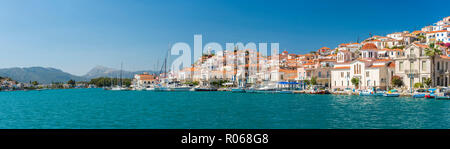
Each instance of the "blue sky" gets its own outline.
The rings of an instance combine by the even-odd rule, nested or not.
[[[295,53],[306,53],[324,46],[334,48],[340,43],[355,41],[359,35],[361,39],[367,38],[369,34],[382,35],[392,32],[407,30],[411,31],[430,24],[450,15],[450,11],[444,6],[450,6],[450,1],[416,1],[412,0],[406,1],[327,1],[323,0],[305,1],[291,1],[199,0],[161,0],[155,1],[145,0],[0,0],[0,50],[2,54],[0,61],[0,68],[40,66],[57,68],[70,73],[81,75],[98,65],[116,68],[120,67],[120,62],[124,61],[124,68],[128,70],[143,70],[154,69],[157,62],[168,48],[168,43],[186,42],[193,46],[193,34],[203,34],[203,43],[216,42],[223,44],[227,42],[280,42],[280,48]]]

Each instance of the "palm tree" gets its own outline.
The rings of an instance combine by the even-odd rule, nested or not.
[[[432,82],[431,78],[425,78],[423,81],[424,84],[429,88],[430,87]]]
[[[427,56],[431,57],[432,64],[431,67],[431,74],[432,82],[435,82],[435,73],[434,69],[435,61],[435,56],[443,54],[442,53],[442,51],[438,49],[436,45],[434,44],[436,43],[430,43],[428,47],[425,51]]]
[[[359,78],[354,77],[354,78],[351,79],[351,83],[355,86],[356,89],[359,89],[359,82],[360,82]]]

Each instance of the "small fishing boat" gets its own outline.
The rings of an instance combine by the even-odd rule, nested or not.
[[[412,97],[415,98],[425,98],[426,94],[427,96],[426,90],[422,89],[419,89],[414,92]]]
[[[216,91],[219,89],[215,88],[204,88],[200,87],[198,88],[194,88],[194,91]]]
[[[398,97],[401,95],[398,93],[386,93],[382,96],[387,97]]]
[[[446,88],[440,88],[438,93],[435,94],[435,98],[438,100],[450,100],[450,89],[449,89],[445,87]]]
[[[327,94],[327,91],[323,90],[315,90],[310,93],[312,94]]]
[[[400,95],[401,94],[397,93],[398,91],[394,89],[387,92],[388,93],[383,94],[383,96],[388,97],[399,97]]]
[[[286,94],[291,94],[294,92],[291,90],[282,90],[277,93]]]
[[[134,88],[133,89],[133,90],[138,91],[143,91],[147,89],[144,87],[139,86]]]
[[[254,90],[253,92],[256,93],[276,93],[278,90],[275,88],[270,87],[266,86],[263,87],[255,89]]]
[[[360,96],[371,96],[372,95],[370,91],[368,90],[361,90],[359,93]]]
[[[161,86],[157,87],[156,88],[155,86],[154,91],[171,91],[170,88]]]
[[[436,89],[434,88],[430,88],[432,89],[428,89],[429,94],[427,94],[426,93],[425,98],[435,98],[435,93]]]

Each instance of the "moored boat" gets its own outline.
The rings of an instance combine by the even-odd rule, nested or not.
[[[441,88],[438,90],[439,92],[435,94],[436,101],[437,100],[450,100],[450,90],[446,87],[442,88]]]
[[[400,95],[401,94],[397,93],[398,91],[394,89],[387,92],[388,93],[383,94],[383,96],[388,97],[399,97]]]
[[[427,96],[426,90],[422,89],[419,89],[414,92],[412,97],[415,98],[425,98],[426,94]]]
[[[200,88],[194,88],[194,91],[216,91],[219,89],[215,88],[202,88],[198,87]]]
[[[170,87],[169,90],[172,91],[190,91],[191,89],[191,87],[179,86],[181,87]]]
[[[398,93],[386,93],[382,96],[387,97],[398,97],[401,95]]]
[[[127,91],[130,89],[122,87],[118,86],[111,88],[112,91]]]
[[[294,92],[291,90],[281,90],[283,91],[279,91],[279,93],[286,94],[292,94]]]

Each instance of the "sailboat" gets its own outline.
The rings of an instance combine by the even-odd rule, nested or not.
[[[122,84],[123,84],[122,79],[122,71],[123,63],[121,63],[120,78],[120,79],[117,86],[111,88],[113,89],[110,90],[117,91],[124,91],[129,89],[123,87]]]
[[[169,50],[168,48],[167,54],[164,58],[164,62],[161,68],[160,73],[161,74],[165,74],[163,75],[165,76],[161,76],[160,81],[161,82],[158,86],[154,88],[154,91],[190,91],[191,89],[191,87],[185,86],[179,86],[176,84],[168,85],[170,84],[168,78],[167,67],[167,63],[168,53],[170,50],[170,43],[169,45]],[[164,69],[164,73],[163,72]]]

